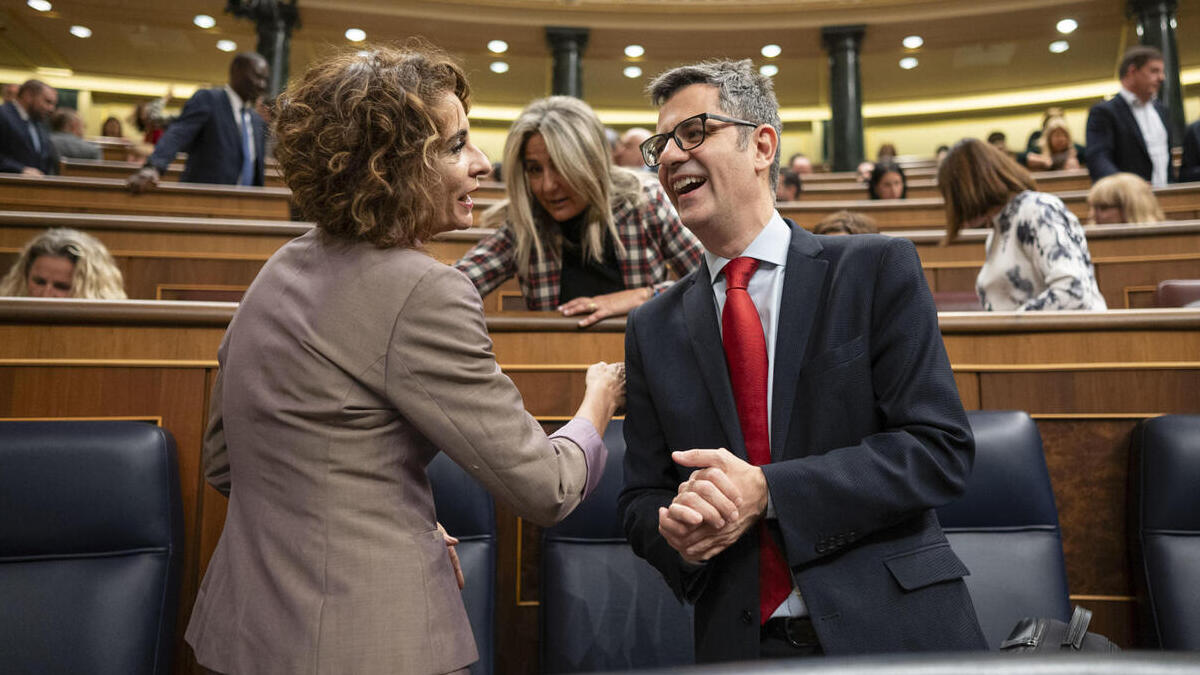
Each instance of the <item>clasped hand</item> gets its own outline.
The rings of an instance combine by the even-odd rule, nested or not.
[[[746,530],[765,514],[767,502],[767,486],[762,469],[739,458],[723,448],[715,449],[697,449],[673,452],[671,457],[678,465],[698,468],[679,488],[671,504],[659,509],[659,532],[686,562],[697,564],[717,555],[738,540]]]

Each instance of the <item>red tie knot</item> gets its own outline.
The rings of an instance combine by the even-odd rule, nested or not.
[[[759,260],[749,257],[739,257],[730,261],[725,267],[723,271],[726,279],[727,289],[746,289],[750,279],[758,267]]]

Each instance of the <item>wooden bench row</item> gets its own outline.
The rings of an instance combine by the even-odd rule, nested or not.
[[[124,273],[127,293],[134,299],[206,299],[237,300],[272,253],[289,240],[306,232],[312,224],[299,222],[205,218],[181,218],[34,212],[0,212],[0,268],[6,269],[25,242],[47,227],[72,227],[90,232],[106,244]],[[1100,288],[1110,308],[1147,307],[1152,303],[1155,284],[1167,278],[1200,278],[1200,219],[1152,225],[1120,225],[1088,226],[1086,230]],[[936,292],[973,292],[976,273],[984,261],[986,230],[966,230],[955,244],[941,245],[943,234],[939,229],[889,232],[915,242],[930,286]],[[474,229],[441,234],[427,245],[430,253],[444,262],[453,263],[491,230]],[[520,291],[513,279],[486,298],[488,312],[523,308]]]
[[[1138,646],[1125,517],[1129,438],[1136,421],[1159,413],[1200,413],[1195,391],[1200,390],[1200,310],[1135,310],[1101,313],[941,314],[938,319],[964,406],[969,409],[1021,409],[1033,414],[1042,436],[1061,521],[1069,584],[1074,599],[1096,612],[1092,628],[1126,647]],[[215,352],[236,305],[222,303],[125,302],[0,299],[0,419],[144,419],[169,429],[177,441],[186,536],[179,636],[187,622],[199,582],[223,526],[226,501],[202,480],[200,447],[215,370]],[[497,360],[524,395],[526,407],[547,426],[558,425],[570,415],[582,393],[585,365],[597,360],[620,361],[623,357],[623,320],[609,320],[582,332],[570,320],[541,316],[492,317],[487,320]],[[499,662],[536,664],[540,531],[498,504],[497,626],[509,637],[497,644]],[[178,644],[175,673],[193,672],[190,651]]]

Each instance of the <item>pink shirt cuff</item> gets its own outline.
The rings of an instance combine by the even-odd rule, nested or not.
[[[584,454],[587,471],[587,480],[583,495],[583,500],[587,498],[600,482],[605,469],[608,451],[596,429],[589,420],[579,417],[575,417],[557,431],[551,437],[563,437],[570,440],[580,447]]]

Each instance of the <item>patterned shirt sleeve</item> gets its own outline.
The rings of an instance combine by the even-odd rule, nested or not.
[[[485,296],[515,274],[515,238],[508,223],[483,239],[453,265],[465,274],[478,290],[481,297]]]
[[[1026,212],[1016,225],[1016,238],[1026,255],[1039,269],[1045,285],[1044,290],[1029,299],[1020,307],[1020,311],[1043,310],[1102,310],[1107,308],[1098,290],[1084,232],[1077,218],[1059,199],[1040,194],[1026,205]]]

